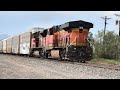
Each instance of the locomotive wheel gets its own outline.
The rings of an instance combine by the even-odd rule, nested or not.
[[[34,52],[31,48],[30,52],[29,57],[33,57],[34,56],[33,53]]]
[[[73,58],[70,58],[69,61],[72,62],[74,61]]]
[[[71,62],[73,62],[72,58],[70,61]]]
[[[79,62],[84,63],[86,62],[83,60]]]
[[[48,59],[48,53],[45,52],[45,56],[44,54],[45,59]]]
[[[42,58],[43,56],[42,52],[40,50],[39,52],[39,57]]]
[[[60,56],[59,60],[64,61],[65,60],[65,56],[64,51],[60,51]]]
[[[79,62],[79,60],[76,61]]]

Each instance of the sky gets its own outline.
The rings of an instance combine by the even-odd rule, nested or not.
[[[90,31],[91,33],[92,31],[93,35],[97,34],[98,30],[103,30],[104,28],[104,19],[100,18],[106,16],[111,19],[107,21],[107,26],[106,30],[112,31],[113,30],[118,34],[119,27],[115,24],[115,22],[118,18],[118,21],[120,18],[115,16],[114,14],[120,14],[120,11],[0,11],[0,34],[7,34],[11,36],[16,35],[22,32],[28,31],[30,28],[35,27],[47,28],[51,27],[55,25],[58,25],[63,24],[70,21],[81,20],[93,23],[94,27],[90,29]]]

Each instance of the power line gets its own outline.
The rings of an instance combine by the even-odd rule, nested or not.
[[[114,14],[115,16],[120,17],[120,15],[118,14]]]

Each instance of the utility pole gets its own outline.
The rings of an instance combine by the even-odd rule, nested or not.
[[[103,47],[105,48],[105,38],[106,26],[108,24],[107,21],[108,20],[112,18],[107,18],[107,16],[103,17],[100,17],[105,20],[104,23],[104,30],[103,43]],[[105,51],[106,53],[105,49],[103,50],[105,56]]]
[[[105,35],[106,27],[107,23],[107,19],[108,20],[112,18],[107,18],[107,16],[103,17],[100,17],[105,20],[104,25],[105,23],[104,28],[104,37]]]
[[[120,20],[117,20],[116,23],[117,26],[118,24],[119,28],[119,35],[120,37]],[[119,14],[115,14],[115,16],[120,18],[120,15]]]

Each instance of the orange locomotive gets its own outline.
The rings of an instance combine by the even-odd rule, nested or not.
[[[88,38],[89,29],[92,28],[93,28],[93,24],[89,22],[86,22],[81,20],[79,21],[74,21],[65,23],[65,24],[53,26],[53,27],[46,29],[41,32],[37,32],[33,34],[33,36],[32,40],[34,40],[31,46],[36,45],[33,49],[33,47],[31,47],[31,55],[32,55],[37,51],[39,52],[39,56],[41,57],[48,58],[56,58],[60,60],[78,61],[79,61],[83,62],[91,60],[92,54],[92,48],[89,43]]]

